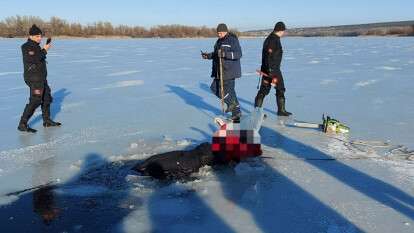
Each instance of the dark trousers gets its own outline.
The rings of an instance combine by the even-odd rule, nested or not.
[[[234,114],[236,114],[240,113],[240,106],[235,90],[235,79],[228,79],[230,80],[225,80],[223,81],[224,95],[224,101],[227,105],[228,106],[228,110],[232,112]],[[220,99],[221,99],[221,89],[220,80],[218,79],[214,79],[210,87],[211,91]]]
[[[269,93],[271,88],[272,78],[264,77],[262,77],[260,88],[257,94],[255,102],[255,107],[262,107],[262,103],[264,99]],[[284,94],[286,90],[285,87],[284,83],[283,76],[280,70],[277,73],[277,83],[275,87],[274,87],[276,91],[276,98],[279,99],[285,99],[285,95]]]
[[[27,104],[26,105],[24,111],[20,120],[26,123],[34,113],[36,109],[40,106],[41,106],[42,110],[42,114],[43,120],[51,119],[50,118],[50,104],[51,104],[53,100],[51,94],[51,90],[46,80],[43,82],[32,82],[26,81],[26,85],[29,87],[30,91],[29,103]]]

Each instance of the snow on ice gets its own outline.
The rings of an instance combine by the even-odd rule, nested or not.
[[[91,232],[324,232],[332,233],[377,232],[413,232],[414,220],[414,106],[411,102],[414,88],[412,53],[413,38],[287,38],[283,40],[285,57],[282,68],[287,89],[287,108],[297,120],[320,123],[322,114],[327,113],[350,126],[351,134],[344,138],[333,137],[315,130],[290,127],[292,119],[276,118],[274,90],[264,100],[264,109],[268,116],[260,131],[264,153],[262,157],[247,160],[233,167],[203,167],[186,182],[159,182],[131,171],[133,165],[154,154],[191,148],[200,143],[211,140],[211,136],[217,129],[212,119],[221,113],[219,100],[209,92],[211,63],[201,60],[199,50],[211,51],[215,39],[174,39],[94,40],[56,39],[48,60],[49,81],[54,97],[52,116],[64,124],[61,128],[43,129],[40,116],[34,116],[30,124],[40,131],[35,135],[20,134],[16,129],[19,116],[27,100],[28,89],[24,87],[21,71],[20,39],[0,40],[2,56],[9,58],[0,63],[0,129],[0,219],[3,232]],[[254,72],[259,68],[263,38],[240,40],[244,55],[242,59],[243,77],[237,81],[236,88],[244,115],[252,110],[258,80]],[[44,216],[54,216],[49,225],[44,224]],[[80,51],[73,54],[73,45]]]

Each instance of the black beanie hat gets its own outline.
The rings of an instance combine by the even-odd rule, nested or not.
[[[226,24],[222,23],[218,25],[217,28],[217,32],[228,32],[228,28]]]
[[[34,24],[33,24],[29,31],[29,35],[32,36],[37,35],[41,35],[43,34],[40,28],[38,27]]]
[[[275,33],[276,32],[281,31],[285,31],[286,29],[286,27],[284,23],[283,22],[280,22],[276,23],[276,24],[274,28]]]

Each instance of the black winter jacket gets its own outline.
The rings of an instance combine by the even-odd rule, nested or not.
[[[261,71],[268,74],[273,75],[279,75],[280,73],[280,67],[282,59],[283,51],[279,36],[272,32],[265,40],[263,45],[262,56],[262,62]]]
[[[45,49],[41,49],[40,45],[36,42],[32,40],[28,39],[28,41],[21,46],[23,58],[24,70],[24,78],[26,82],[42,82],[46,80],[47,75],[46,60],[46,56],[47,52]]]

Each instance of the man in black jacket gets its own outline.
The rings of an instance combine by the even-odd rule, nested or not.
[[[280,39],[283,36],[286,29],[284,22],[278,22],[275,26],[273,32],[268,36],[264,42],[263,46],[262,55],[262,62],[261,71],[265,74],[262,78],[260,89],[257,94],[255,101],[255,107],[262,107],[263,101],[265,96],[269,94],[272,84],[275,84],[276,94],[276,100],[278,109],[277,114],[279,116],[288,116],[292,114],[285,109],[285,89],[283,77],[280,68],[281,63],[282,59],[283,51]]]
[[[42,49],[40,45],[42,38],[42,30],[35,25],[33,25],[28,32],[30,36],[26,43],[21,46],[24,66],[24,80],[30,89],[30,94],[29,103],[26,105],[18,126],[18,130],[25,132],[35,133],[37,131],[28,126],[28,121],[34,113],[37,107],[41,106],[42,110],[43,124],[44,127],[60,126],[61,124],[50,119],[50,105],[52,101],[51,91],[48,85],[47,80],[46,56],[47,52],[51,46],[51,44],[46,44]]]
[[[223,87],[224,91],[223,95],[224,101],[227,106],[226,112],[232,112],[232,120],[235,122],[239,121],[241,116],[240,105],[237,98],[235,90],[235,79],[240,78],[241,76],[241,70],[240,59],[242,56],[242,51],[237,36],[229,32],[226,24],[218,24],[217,31],[218,39],[214,46],[214,52],[210,53],[202,53],[202,58],[212,60],[212,73],[211,75],[214,79],[210,88],[215,95],[219,98],[222,98],[221,94],[220,75],[222,75],[223,81]],[[220,61],[222,64],[222,70],[220,67]],[[219,73],[223,70],[223,74]]]

